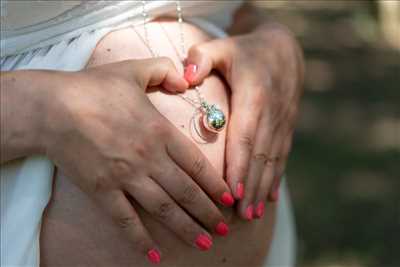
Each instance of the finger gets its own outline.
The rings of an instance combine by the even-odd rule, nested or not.
[[[272,144],[271,149],[269,155],[270,161],[268,161],[263,171],[260,181],[257,193],[255,199],[255,216],[260,218],[264,215],[265,211],[265,202],[270,191],[273,183],[275,172],[276,174],[276,169],[280,159],[280,152],[284,138],[284,132],[281,127],[274,135],[272,139]]]
[[[285,170],[289,154],[291,149],[293,138],[293,130],[288,130],[284,136],[284,137],[280,151],[280,157],[274,174],[274,178],[272,186],[268,196],[268,200],[271,202],[275,202],[278,201],[279,197],[279,189],[281,180]]]
[[[208,76],[212,69],[217,69],[226,79],[230,64],[232,51],[234,47],[233,43],[229,37],[224,39],[219,39],[192,46],[188,52],[188,56],[186,60],[186,65],[184,77],[191,85],[195,85],[200,83],[207,76]]]
[[[135,60],[135,65],[134,74],[136,79],[139,83],[142,88],[145,89],[149,87],[162,85],[166,90],[173,92],[177,91],[181,92],[185,91],[188,87],[188,82],[178,73],[173,61],[166,57],[159,57],[159,58],[139,60]]]
[[[154,180],[156,180],[159,185],[182,207],[193,217],[208,229],[218,234],[223,236],[228,234],[229,229],[222,214],[214,203],[206,194],[180,167],[176,165],[174,161],[170,159],[165,159],[158,170],[152,175]]]
[[[227,179],[229,185],[236,199],[243,199],[246,194],[245,182],[248,172],[250,157],[252,152],[259,120],[260,108],[253,98],[244,94],[236,93],[232,95],[232,108],[230,122],[228,128],[226,149]]]
[[[208,160],[195,145],[185,136],[177,130],[172,130],[173,134],[166,146],[167,152],[171,159],[199,185],[203,190],[208,195],[212,198],[214,202],[222,204],[226,206],[232,206],[234,203],[234,199],[227,184],[225,182],[218,174],[215,169]]]
[[[253,219],[255,217],[257,208],[255,200],[258,189],[259,191],[259,186],[261,178],[264,168],[269,167],[270,163],[269,159],[272,142],[272,137],[274,133],[275,129],[272,124],[272,123],[268,117],[264,117],[260,122],[255,141],[255,146],[251,153],[247,178],[245,186],[246,186],[246,193],[243,199],[239,205],[239,213],[242,218],[249,220]]]
[[[124,185],[124,187],[135,200],[156,219],[176,233],[179,237],[190,245],[195,246],[201,250],[208,250],[212,244],[212,237],[190,217],[186,213],[182,208],[178,206],[176,202],[154,181],[148,177],[143,178],[135,178],[134,182]]]
[[[112,218],[133,244],[135,248],[139,250],[143,255],[147,257],[149,261],[156,264],[160,262],[161,258],[161,255],[156,245],[142,223],[138,215],[122,191],[114,191],[106,194],[101,194],[101,196],[96,196],[97,203],[99,203]]]

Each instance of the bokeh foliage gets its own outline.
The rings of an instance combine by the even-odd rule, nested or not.
[[[381,27],[382,15],[378,1],[310,1],[257,1],[257,5],[264,7],[266,15],[286,24],[296,33],[304,48],[307,71],[302,113],[287,171],[295,210],[299,240],[299,265],[304,266],[400,266],[400,60],[400,50],[387,43]],[[399,29],[399,49],[400,45],[400,20]]]

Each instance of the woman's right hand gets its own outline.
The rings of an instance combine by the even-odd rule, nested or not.
[[[203,250],[208,250],[213,243],[209,231],[225,235],[228,230],[221,213],[214,202],[232,206],[234,201],[229,188],[196,146],[155,109],[146,95],[146,88],[161,85],[169,91],[184,91],[188,86],[185,80],[177,72],[170,60],[163,58],[155,59],[123,61],[77,72],[64,73],[56,73],[59,77],[52,83],[54,87],[46,93],[52,101],[47,111],[45,135],[46,139],[44,146],[47,154],[67,175],[78,187],[98,203],[114,220],[136,247],[154,263],[160,261],[160,254],[156,244],[146,230],[134,208],[128,200],[127,195],[133,198],[139,205],[172,230],[186,242]]]

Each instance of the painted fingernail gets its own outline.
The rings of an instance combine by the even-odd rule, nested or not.
[[[238,198],[239,199],[243,199],[244,195],[244,186],[242,182],[238,182],[236,188],[236,194]]]
[[[209,250],[212,245],[212,241],[207,235],[203,234],[199,234],[196,240],[196,245],[199,249],[204,251]]]
[[[247,220],[252,220],[253,218],[254,208],[252,204],[250,205],[246,208],[245,215]]]
[[[160,254],[157,249],[152,249],[147,252],[147,257],[150,262],[154,264],[159,264],[161,260],[161,258]]]
[[[278,189],[275,190],[271,192],[269,200],[272,202],[277,202],[279,199],[279,186]]]
[[[233,205],[235,201],[232,195],[228,192],[224,192],[221,197],[220,199],[222,203],[223,204],[228,207],[232,206]]]
[[[265,210],[265,205],[263,201],[260,201],[257,206],[255,210],[255,213],[258,218],[259,218],[263,217]]]
[[[184,78],[190,83],[192,83],[194,81],[196,73],[197,73],[198,67],[197,65],[193,64],[189,64],[185,67]]]
[[[275,183],[273,185],[272,192],[270,193],[268,198],[270,202],[277,202],[279,198],[280,179],[275,179]]]
[[[229,233],[229,229],[228,225],[223,222],[222,222],[218,223],[218,224],[215,229],[216,233],[221,236],[225,236]]]

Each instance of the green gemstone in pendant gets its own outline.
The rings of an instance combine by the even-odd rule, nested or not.
[[[203,123],[206,129],[212,132],[217,133],[223,130],[225,126],[226,122],[225,116],[223,112],[217,106],[213,105],[209,106],[205,106],[205,113],[203,117]]]

